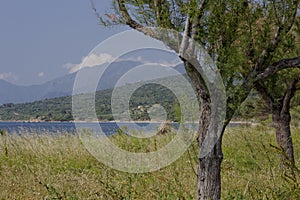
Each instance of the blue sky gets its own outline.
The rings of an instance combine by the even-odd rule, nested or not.
[[[25,85],[38,84],[66,74],[70,72],[71,63],[80,63],[83,58],[100,42],[114,34],[127,29],[125,26],[118,26],[111,28],[100,26],[96,17],[93,11],[89,0],[7,0],[2,0],[0,3],[0,23],[1,27],[0,36],[0,78],[19,85]],[[110,4],[108,0],[96,0],[98,11],[105,13],[109,10]]]

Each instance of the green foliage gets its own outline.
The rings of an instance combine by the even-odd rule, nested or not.
[[[241,120],[257,122],[261,122],[268,119],[269,115],[271,114],[271,110],[268,107],[265,102],[259,95],[257,92],[252,92],[235,113],[234,120]]]

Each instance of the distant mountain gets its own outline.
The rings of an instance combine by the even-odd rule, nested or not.
[[[56,97],[69,95],[71,86],[73,84],[75,75],[74,74],[70,74],[58,79],[56,79],[40,85],[24,86],[20,86],[12,84],[3,80],[0,80],[0,106],[1,104],[12,103],[21,103],[30,102],[42,99]]]
[[[9,103],[19,103],[33,101],[38,98],[38,95],[36,94],[40,94],[43,92],[42,87],[36,85],[32,86],[18,86],[7,82],[3,80],[0,80],[0,104]]]
[[[38,100],[46,99],[71,95],[73,92],[73,87],[74,83],[77,73],[72,73],[45,83],[40,85],[24,86],[20,86],[12,84],[3,80],[0,80],[0,105],[10,103],[21,103],[32,102]],[[103,74],[97,88],[98,92],[100,90],[110,89],[114,87],[119,79],[127,72],[138,65],[141,65],[142,63],[130,61],[122,61],[120,62],[115,62],[110,65]],[[92,83],[89,81],[90,77],[98,76],[99,72],[103,69],[103,65],[98,67],[88,68],[83,69],[80,73],[85,74],[84,79],[81,83],[80,87],[85,88],[89,87]],[[183,65],[179,65],[173,68],[180,73],[185,73]],[[139,77],[137,77],[131,81],[135,82],[139,80]]]

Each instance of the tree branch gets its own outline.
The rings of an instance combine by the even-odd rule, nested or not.
[[[201,18],[202,18],[204,13],[204,9],[207,4],[209,0],[200,0],[199,5],[198,4],[196,15],[193,16],[188,13],[186,19],[183,38],[181,44],[179,51],[179,57],[182,58],[184,54],[193,54],[195,49],[195,41],[197,40],[196,35],[198,30],[196,29],[199,29],[200,25]]]
[[[111,16],[108,14],[105,15],[111,20],[106,20],[101,16],[97,10],[93,0],[90,0],[91,5],[92,9],[94,12],[99,21],[99,24],[105,26],[117,25],[118,24],[114,14]]]
[[[275,101],[274,100],[272,96],[261,83],[257,82],[254,85],[255,89],[260,93],[263,99],[267,102],[268,106],[270,106],[270,108],[272,108],[274,104]]]
[[[194,20],[193,19],[193,24],[192,29],[193,27],[193,31],[195,34],[198,27],[199,29],[201,18],[203,17],[205,6],[208,4],[209,0],[200,0],[200,2],[198,6],[198,10],[197,13],[198,13]],[[194,39],[196,38],[191,37]]]
[[[269,43],[268,47],[262,51],[261,55],[258,59],[254,68],[255,71],[260,70],[265,66],[269,65],[273,57],[272,53],[276,50],[278,46],[285,34],[286,34],[290,31],[294,24],[297,12],[297,8],[299,4],[298,2],[296,7],[294,8],[292,16],[286,24],[283,24],[279,25],[278,29],[273,40]]]
[[[256,76],[255,82],[263,79],[266,78],[271,75],[274,74],[279,71],[284,69],[291,68],[300,68],[300,56],[297,57],[289,59],[284,59],[274,63],[265,69],[264,72],[260,73]]]
[[[275,63],[268,67],[265,71],[261,73],[256,75],[256,73],[255,72],[249,73],[247,77],[242,84],[240,88],[235,93],[232,97],[228,97],[227,104],[230,105],[238,105],[245,100],[248,95],[247,95],[250,91],[254,84],[256,88],[255,84],[258,84],[258,82],[272,75],[281,70],[289,68],[300,68],[300,56],[290,59],[284,59]],[[229,105],[227,109],[228,117],[230,117],[230,113],[234,113],[236,107],[232,106],[232,109]],[[271,94],[267,96],[271,97]],[[264,92],[266,91],[261,91]]]
[[[182,41],[181,39],[181,44],[179,50],[179,56],[182,60],[184,58],[184,54],[185,54],[187,49],[189,38],[189,31],[191,28],[190,18],[188,14],[187,16],[184,30]]]
[[[156,16],[157,24],[159,27],[167,28],[171,29],[176,30],[176,28],[172,21],[172,16],[170,12],[170,3],[169,5],[168,1],[162,0],[153,0],[154,5],[155,6],[151,8],[155,11]],[[151,4],[148,5],[151,6]]]
[[[125,24],[134,29],[154,39],[161,41],[171,49],[178,53],[179,51],[178,43],[170,40],[170,38],[165,38],[164,36],[166,32],[166,30],[158,31],[160,30],[157,31],[152,28],[143,26],[143,25],[134,20],[130,15],[126,7],[125,2],[124,0],[117,0],[115,1],[119,4],[118,5],[120,12],[121,15],[124,20]],[[180,36],[180,34],[177,34],[177,40]]]
[[[300,79],[300,77],[297,78],[292,81],[293,82],[287,83],[287,89],[285,94],[283,98],[281,111],[281,115],[285,114],[285,113],[289,112],[291,99],[293,98],[295,94],[297,89],[296,86]]]
[[[203,18],[205,6],[208,4],[209,0],[200,0],[199,4],[197,8],[196,16],[191,19],[192,23],[191,24],[191,28],[190,26],[191,31],[190,36],[192,40],[191,45],[190,43],[191,47],[190,48],[192,52],[194,51],[195,41],[197,41],[197,40],[196,36],[201,24],[200,23],[202,16]]]
[[[118,5],[120,10],[120,13],[124,19],[126,24],[132,28],[136,30],[139,30],[141,32],[146,33],[144,34],[148,33],[148,31],[145,27],[134,20],[133,20],[129,14],[127,9],[125,5],[125,1],[123,0],[117,0]]]

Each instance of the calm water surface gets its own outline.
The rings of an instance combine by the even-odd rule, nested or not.
[[[5,129],[9,134],[15,133],[20,134],[26,134],[30,133],[35,134],[58,134],[63,133],[76,134],[76,127],[74,122],[0,122],[0,129],[3,130]],[[144,132],[152,131],[156,131],[161,125],[160,123],[151,123],[141,122],[137,123],[123,122],[108,122],[90,123],[82,122],[77,124],[77,128],[84,129],[82,128],[98,130],[100,126],[102,131],[107,135],[116,134],[118,130],[126,128],[128,132],[132,130],[140,130]],[[243,125],[246,123],[238,122],[229,123],[229,127],[233,127]],[[173,128],[178,129],[180,124],[176,123],[171,123]]]
[[[10,134],[14,133],[21,134],[27,133],[40,134],[51,134],[68,133],[75,134],[76,130],[75,122],[0,122],[0,129],[4,129]],[[77,127],[91,129],[96,129],[100,126],[103,132],[107,135],[115,134],[119,130],[125,128],[129,131],[132,129],[149,130],[155,130],[161,125],[158,123],[121,123],[109,122],[91,123],[87,123],[83,122],[81,123],[77,123]],[[176,128],[179,124],[173,123],[172,126]]]

